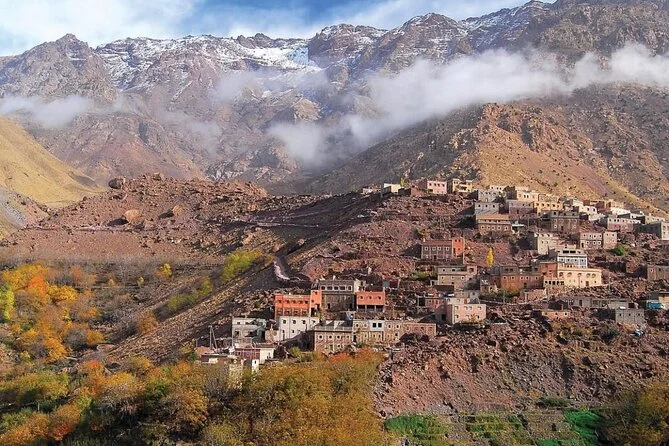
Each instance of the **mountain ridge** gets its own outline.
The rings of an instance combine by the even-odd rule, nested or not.
[[[0,58],[0,96],[9,101],[12,96],[38,97],[50,102],[72,95],[89,99],[64,127],[50,128],[34,122],[29,113],[21,121],[35,138],[57,157],[102,183],[116,175],[134,176],[149,171],[162,171],[171,177],[255,181],[270,189],[300,192],[289,184],[304,184],[328,171],[331,163],[349,159],[370,146],[355,146],[345,131],[325,139],[331,158],[314,167],[296,155],[288,140],[274,131],[278,125],[296,125],[293,137],[298,147],[305,144],[304,126],[332,129],[352,116],[374,116],[379,113],[370,95],[369,74],[394,76],[424,58],[437,66],[497,48],[520,53],[530,48],[568,68],[589,51],[604,60],[628,42],[643,44],[651,54],[662,54],[669,50],[669,9],[665,0],[625,2],[609,1],[586,1],[530,2],[515,8],[508,8],[479,17],[457,21],[436,13],[418,16],[391,30],[380,30],[370,26],[340,24],[327,27],[309,39],[274,39],[261,34],[231,38],[208,36],[189,36],[177,39],[127,38],[92,48],[71,34],[12,57]],[[400,128],[384,133],[383,138],[391,138]]]

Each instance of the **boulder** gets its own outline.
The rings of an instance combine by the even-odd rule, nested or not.
[[[156,173],[154,173],[152,177],[154,181],[162,181],[166,178],[165,177],[162,173],[158,172]]]
[[[182,206],[178,205],[173,206],[168,212],[168,215],[171,217],[177,217],[182,214],[184,210]]]
[[[113,189],[122,189],[123,187],[126,183],[126,179],[122,177],[117,177],[109,181],[108,186]]]
[[[123,215],[122,220],[130,224],[137,224],[141,222],[142,220],[140,211],[135,209],[132,209],[125,211]]]

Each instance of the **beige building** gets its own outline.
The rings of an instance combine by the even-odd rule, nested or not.
[[[476,265],[448,265],[446,266],[439,266],[435,268],[437,279],[435,284],[439,286],[453,286],[454,290],[462,290],[473,285],[476,281],[478,270]]]
[[[532,249],[536,251],[540,255],[548,255],[550,250],[557,248],[560,244],[560,238],[555,234],[548,232],[529,231],[527,239]]]
[[[617,232],[606,231],[604,232],[583,232],[579,233],[579,247],[584,250],[597,249],[614,249],[617,245]]]
[[[447,189],[448,193],[452,194],[467,195],[471,194],[473,190],[473,180],[463,180],[454,178],[447,181]]]
[[[454,302],[450,302],[445,305],[445,322],[451,325],[454,325],[462,323],[473,323],[482,322],[486,317],[486,305],[479,303],[465,302],[462,300],[455,300]]]
[[[558,264],[557,271],[557,279],[563,281],[565,287],[570,288],[580,288],[597,287],[602,285],[602,276],[601,269],[593,268],[577,268],[568,264]]]
[[[481,234],[498,233],[511,233],[513,230],[512,224],[508,215],[504,214],[481,214],[476,216],[476,228]]]

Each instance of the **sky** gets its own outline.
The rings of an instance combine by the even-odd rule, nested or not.
[[[221,0],[0,0],[0,55],[18,54],[46,41],[53,41],[70,32],[93,46],[128,37],[174,38],[189,35],[209,34],[220,36],[252,35],[259,32],[274,37],[310,37],[326,26],[339,23],[362,24],[388,29],[398,26],[414,16],[435,12],[457,19],[483,15],[503,8],[518,6],[526,2],[522,0]]]

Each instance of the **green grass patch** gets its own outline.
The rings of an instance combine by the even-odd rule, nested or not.
[[[445,438],[447,433],[447,429],[437,418],[426,415],[405,415],[390,419],[385,421],[384,425],[385,429],[399,437],[409,439],[411,445],[422,446],[443,446],[447,445]]]
[[[582,410],[578,411],[569,411],[565,412],[565,418],[569,423],[574,431],[578,433],[585,446],[596,446],[598,443],[597,429],[601,426],[603,420],[601,416],[589,410]]]

